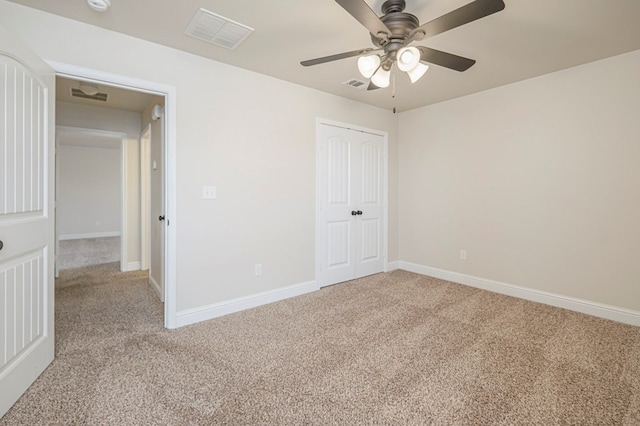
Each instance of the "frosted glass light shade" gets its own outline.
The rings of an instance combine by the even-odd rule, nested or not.
[[[412,69],[406,72],[409,76],[412,83],[414,83],[420,79],[425,73],[428,70],[429,66],[420,62],[418,62],[418,64]]]
[[[376,71],[380,65],[380,57],[377,55],[370,55],[368,56],[363,56],[358,59],[358,68],[361,74],[366,78],[371,78]]]
[[[420,58],[420,54],[419,50],[415,47],[404,47],[398,51],[397,58],[397,62],[398,68],[402,71],[408,72],[413,69],[419,64]]]
[[[391,73],[390,70],[384,70],[381,66],[377,71],[371,78],[371,82],[376,86],[380,88],[385,88],[389,86],[390,82],[390,77]]]

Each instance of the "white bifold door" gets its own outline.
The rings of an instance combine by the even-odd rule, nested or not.
[[[382,272],[386,261],[385,248],[385,137],[381,135],[322,123],[319,127],[319,156],[318,167],[319,215],[318,219],[319,285],[325,286],[377,273]]]
[[[54,233],[53,210],[53,166],[54,103],[55,83],[53,71],[45,63],[15,41],[9,32],[0,27],[0,300],[0,417],[7,411],[48,365],[54,358],[54,278],[53,261]]]

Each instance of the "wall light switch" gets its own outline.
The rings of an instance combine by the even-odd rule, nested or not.
[[[203,186],[203,199],[216,199],[217,195],[217,191],[215,186]]]

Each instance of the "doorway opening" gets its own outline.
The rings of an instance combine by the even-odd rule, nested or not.
[[[160,253],[161,265],[156,264],[155,269],[161,271],[161,283],[155,277],[149,281],[164,304],[164,327],[175,328],[175,271],[174,267],[175,251],[175,228],[169,219],[175,217],[175,106],[175,88],[155,83],[49,61],[57,76],[56,105],[56,124],[60,126],[73,127],[123,134],[121,149],[121,175],[122,179],[120,227],[120,271],[134,271],[147,267],[150,271],[154,261],[150,253]],[[142,133],[150,126],[156,126],[155,139],[147,142],[156,145],[159,156],[151,159],[153,163],[143,172],[141,151],[141,141],[146,136]],[[147,203],[142,199],[145,190],[161,200],[158,208],[164,221],[158,222],[158,214],[154,221]],[[145,235],[151,235],[154,231],[163,237],[155,240],[145,239]],[[101,119],[97,113],[107,111],[111,114],[109,119]],[[118,121],[125,129],[106,126]],[[96,227],[96,220],[90,219],[88,223]],[[77,99],[71,99],[74,93],[81,92]],[[146,225],[150,231],[145,234],[142,229]],[[156,175],[142,177],[142,172]],[[89,91],[83,91],[84,86],[89,86]],[[107,97],[107,101],[94,99]],[[162,244],[156,248],[150,244]],[[144,189],[145,181],[148,186]]]
[[[127,168],[127,148],[128,141],[126,133],[112,131],[56,125],[56,251],[55,274],[57,278],[61,270],[116,262],[118,270],[123,271],[139,269],[136,264],[128,264],[128,213],[130,209],[128,195],[128,184],[130,177]],[[59,108],[69,111],[69,105],[59,102]],[[97,112],[87,107],[83,113]],[[98,111],[97,117],[104,116],[103,112]]]

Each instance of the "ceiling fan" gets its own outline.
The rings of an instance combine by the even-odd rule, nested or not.
[[[417,81],[426,71],[429,63],[461,72],[471,67],[477,61],[423,46],[410,46],[414,41],[418,41],[444,32],[500,11],[505,8],[504,0],[476,0],[426,23],[421,26],[417,17],[404,11],[406,4],[405,0],[386,0],[382,6],[383,16],[378,17],[364,0],[337,0],[335,1],[364,26],[370,33],[374,47],[361,49],[303,61],[300,65],[311,66],[352,57],[359,56],[358,67],[363,76],[371,79],[368,90],[389,86],[391,71],[394,64],[402,71],[407,72],[412,82]]]

